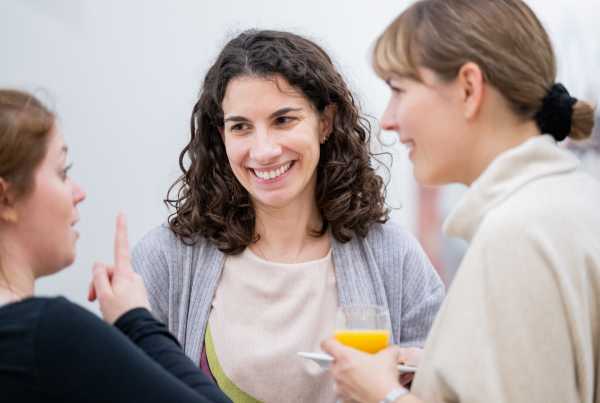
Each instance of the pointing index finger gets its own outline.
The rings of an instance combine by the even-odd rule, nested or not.
[[[116,222],[116,226],[114,250],[115,268],[118,270],[130,270],[131,266],[127,228],[125,217],[123,213],[119,213]]]

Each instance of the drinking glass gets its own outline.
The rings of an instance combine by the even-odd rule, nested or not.
[[[349,305],[339,307],[336,314],[336,318],[335,339],[345,345],[359,350],[364,352],[373,354],[389,346],[391,337],[391,329],[390,316],[388,311],[385,307],[378,305]]]

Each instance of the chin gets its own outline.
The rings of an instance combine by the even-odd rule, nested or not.
[[[419,169],[415,165],[413,172],[414,176],[416,180],[420,185],[429,187],[445,185],[449,183],[444,177],[443,175],[435,174],[437,173],[430,170],[425,170]]]
[[[430,176],[415,170],[414,172],[414,176],[416,180],[420,185],[425,186],[433,186],[437,185],[436,181]]]
[[[275,191],[270,194],[256,195],[259,197],[253,196],[253,199],[257,201],[261,205],[273,208],[279,208],[284,207],[290,204],[295,198],[289,192]]]
[[[288,199],[270,198],[272,199],[268,199],[258,200],[261,205],[271,208],[282,208],[290,204],[290,200]]]
[[[69,254],[65,256],[65,257],[57,268],[55,272],[59,272],[72,265],[75,261],[76,256],[74,252],[73,252]]]
[[[64,270],[64,269],[72,264],[72,262],[64,265],[62,264],[47,268],[47,269],[40,274],[36,275],[36,278],[51,276],[60,272]]]

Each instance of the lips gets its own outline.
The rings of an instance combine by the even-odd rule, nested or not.
[[[293,165],[295,161],[289,161],[281,165],[268,168],[260,168],[262,169],[254,168],[249,168],[257,178],[264,180],[270,180],[275,179],[285,174]]]

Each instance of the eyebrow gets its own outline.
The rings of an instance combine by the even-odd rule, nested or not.
[[[269,116],[270,119],[284,115],[291,112],[298,112],[302,111],[302,108],[301,108],[284,107],[274,112],[270,115]],[[224,123],[229,122],[247,122],[250,120],[249,119],[242,116],[229,116],[224,119]]]
[[[390,78],[384,81],[389,87],[393,86],[392,81],[396,80],[397,81],[410,79],[408,75],[395,75],[395,77],[394,78]]]

